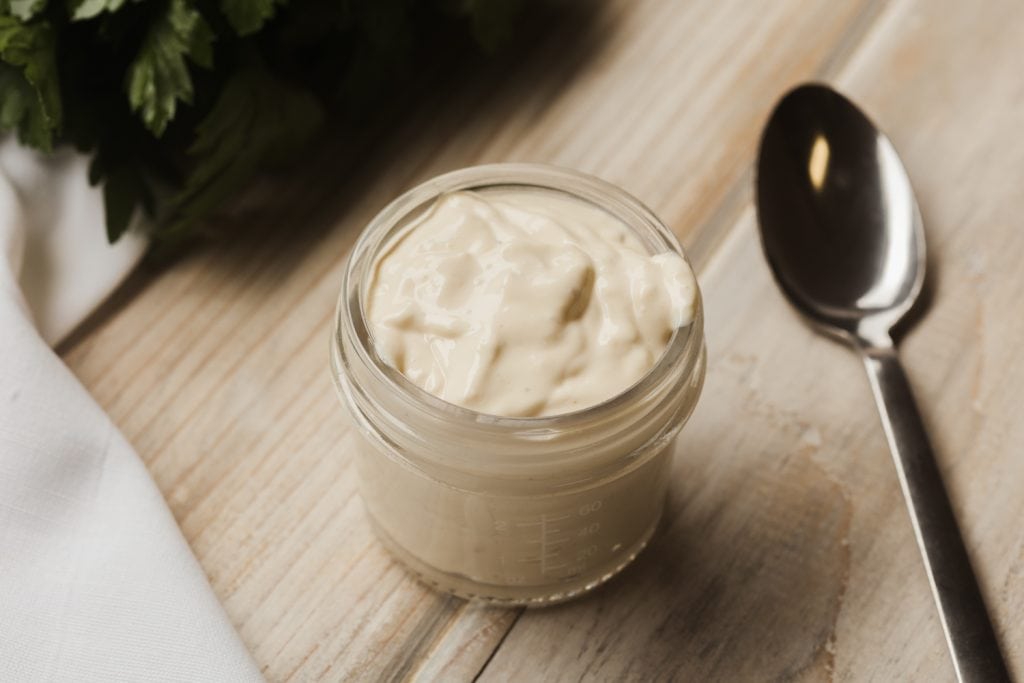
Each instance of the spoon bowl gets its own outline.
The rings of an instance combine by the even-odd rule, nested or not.
[[[824,331],[858,343],[878,343],[913,305],[921,289],[925,272],[925,245],[921,216],[907,175],[892,144],[852,102],[824,85],[803,85],[791,91],[777,105],[763,133],[757,168],[756,193],[764,250],[778,283],[799,311]]]

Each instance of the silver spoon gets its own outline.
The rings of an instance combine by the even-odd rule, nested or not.
[[[893,344],[892,329],[908,313],[921,291],[925,268],[925,245],[921,218],[908,177],[891,143],[854,104],[826,86],[811,84],[793,89],[777,104],[762,136],[757,169],[756,194],[763,249],[780,287],[796,309],[819,330],[854,347],[863,357],[959,681],[1009,681],[1008,675],[916,405]]]

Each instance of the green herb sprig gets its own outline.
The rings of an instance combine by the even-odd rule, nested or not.
[[[407,66],[417,46],[440,26],[466,28],[485,49],[493,49],[509,34],[521,0],[0,0],[0,131],[15,131],[21,143],[46,152],[64,143],[91,154],[90,181],[103,186],[108,240],[114,242],[125,232],[139,207],[155,219],[147,223],[157,239],[180,239],[192,235],[215,208],[246,186],[259,172],[293,158],[323,124],[327,113],[337,104],[357,104]]]

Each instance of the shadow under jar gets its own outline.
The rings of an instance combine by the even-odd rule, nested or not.
[[[623,190],[585,174],[542,165],[502,164],[462,169],[427,181],[392,202],[364,230],[347,262],[331,343],[332,373],[340,395],[362,435],[355,455],[362,499],[382,544],[426,583],[459,596],[506,604],[537,605],[562,601],[591,590],[621,571],[645,546],[656,528],[664,505],[675,438],[693,410],[703,385],[705,362],[702,304],[697,290],[692,323],[675,331],[658,361],[637,383],[606,401],[575,412],[539,417],[505,417],[485,414],[451,404],[419,388],[377,354],[366,316],[365,304],[376,259],[385,244],[424,213],[442,194],[465,189],[480,193],[513,189],[555,193],[598,207],[626,225],[652,254],[682,251],[674,236],[646,207]]]

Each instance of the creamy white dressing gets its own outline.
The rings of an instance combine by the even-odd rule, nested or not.
[[[384,247],[376,261],[367,300],[368,317],[375,346],[383,358],[415,384],[446,401],[489,414],[523,417],[561,414],[592,406],[619,394],[640,379],[657,361],[675,330],[692,322],[697,288],[691,269],[679,255],[670,251],[652,255],[626,225],[612,215],[580,199],[552,192],[509,189],[446,194]]]

